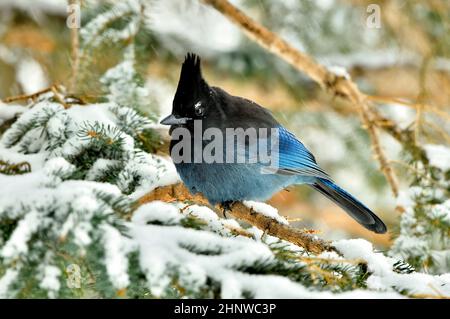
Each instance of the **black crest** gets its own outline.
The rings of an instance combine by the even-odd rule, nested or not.
[[[193,53],[188,53],[186,56],[182,66],[180,77],[180,83],[189,82],[193,81],[196,82],[203,80],[201,72],[201,64],[200,57]]]
[[[200,98],[202,96],[202,92],[204,92],[207,85],[201,74],[201,65],[200,57],[192,53],[188,53],[186,56],[181,69],[180,77],[177,89],[174,100],[174,108],[178,109],[178,111],[187,106],[195,100]]]

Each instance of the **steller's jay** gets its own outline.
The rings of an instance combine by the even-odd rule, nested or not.
[[[339,206],[364,227],[376,233],[385,233],[387,229],[384,223],[368,208],[357,199],[334,183],[329,176],[318,165],[314,157],[299,140],[276,121],[269,111],[252,101],[229,94],[220,88],[209,86],[202,76],[199,57],[188,53],[182,66],[179,82],[173,102],[172,114],[162,120],[160,124],[171,125],[170,132],[172,137],[170,147],[172,159],[178,143],[187,142],[194,144],[200,139],[200,148],[191,147],[183,148],[182,156],[184,160],[174,160],[177,171],[183,181],[192,193],[200,192],[213,204],[221,203],[225,207],[229,207],[234,201],[253,200],[264,201],[280,190],[295,184],[305,184],[320,192]],[[245,154],[247,162],[225,161],[195,161],[196,156],[206,149],[209,139],[202,135],[195,134],[195,122],[201,122],[201,134],[210,127],[225,133],[227,128],[258,129],[276,129],[277,161],[276,169],[266,174],[263,169],[268,165],[257,160],[252,162],[248,161],[253,157],[247,149],[250,140],[235,144],[231,147],[239,154]],[[193,133],[187,141],[177,140],[174,133],[178,127]],[[269,137],[258,134],[256,144],[266,143]],[[224,152],[231,151],[222,145],[218,146],[223,148]]]

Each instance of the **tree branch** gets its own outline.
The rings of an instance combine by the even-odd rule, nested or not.
[[[69,91],[72,92],[74,91],[78,77],[78,71],[80,62],[79,49],[79,31],[77,27],[73,27],[70,29],[71,51],[71,61],[72,65],[71,76],[69,86]],[[79,5],[78,0],[69,0],[69,4],[72,5]]]
[[[241,27],[247,36],[263,47],[281,58],[293,66],[298,70],[306,74],[323,88],[331,92],[337,96],[343,97],[358,107],[360,116],[363,126],[367,131],[371,140],[374,154],[380,165],[381,170],[385,176],[392,190],[394,196],[398,196],[398,185],[397,178],[385,154],[380,142],[376,126],[371,116],[371,112],[366,97],[349,78],[344,77],[334,74],[318,63],[312,58],[294,48],[290,44],[249,17],[226,0],[201,0],[205,3],[213,7],[234,23]]]
[[[54,89],[58,89],[56,84],[41,90],[35,93],[29,94],[20,95],[11,97],[8,97],[2,100],[3,103],[9,103],[18,101],[31,99],[34,100],[39,97],[39,96],[49,92],[53,92]]]
[[[310,252],[317,254],[326,251],[335,251],[335,249],[327,242],[312,235],[306,231],[292,227],[289,225],[283,224],[274,219],[259,213],[239,202],[235,202],[231,207],[230,214],[237,218],[247,222],[252,225],[262,230],[268,234],[290,242],[301,247]],[[208,201],[202,195],[198,194],[192,195],[189,191],[182,183],[157,188],[153,191],[145,195],[139,199],[137,207],[141,205],[155,200],[159,200],[167,202],[181,201],[190,202],[209,207],[217,213],[223,210],[222,206],[211,207]]]

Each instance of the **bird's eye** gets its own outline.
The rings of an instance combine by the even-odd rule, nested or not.
[[[194,106],[194,111],[197,116],[202,116],[204,112],[204,108],[202,107],[201,102],[197,102]]]

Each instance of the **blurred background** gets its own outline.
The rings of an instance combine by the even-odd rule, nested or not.
[[[205,77],[210,85],[220,86],[232,94],[249,98],[270,109],[279,121],[300,137],[315,155],[318,162],[341,185],[362,200],[384,219],[394,234],[399,218],[395,199],[374,158],[367,133],[361,125],[355,107],[326,93],[309,79],[247,38],[242,31],[213,9],[194,0],[149,0],[139,24],[140,31],[133,40],[137,49],[137,65],[140,75],[151,93],[148,112],[157,113],[160,118],[170,113],[172,100],[178,80],[180,65],[185,54],[191,50],[202,57]],[[231,2],[294,46],[328,67],[345,67],[363,92],[380,97],[379,111],[402,128],[412,127],[423,143],[450,145],[449,128],[444,118],[450,110],[450,0],[392,0],[388,1],[360,0],[287,0],[281,1],[259,0],[236,0]],[[70,90],[69,80],[71,71],[71,30],[66,27],[67,0],[0,0],[0,99],[17,95],[34,93],[56,83],[65,85]],[[304,187],[296,187],[280,192],[269,201],[296,226],[317,229],[327,238],[362,237],[369,239],[381,249],[390,246],[392,234],[382,235],[373,234],[361,227],[336,206],[320,195]],[[102,86],[98,79],[120,60],[125,43],[105,43],[100,50],[87,51],[80,61],[80,72],[75,94],[94,100],[102,95]],[[400,145],[388,135],[381,133],[381,141],[400,178],[401,186],[407,187],[411,181],[410,172],[405,167]],[[87,1],[82,1],[81,26],[117,1]],[[118,29],[136,17],[125,16],[115,22]],[[425,105],[433,107],[434,112],[421,112]],[[411,103],[397,103],[398,97]]]

